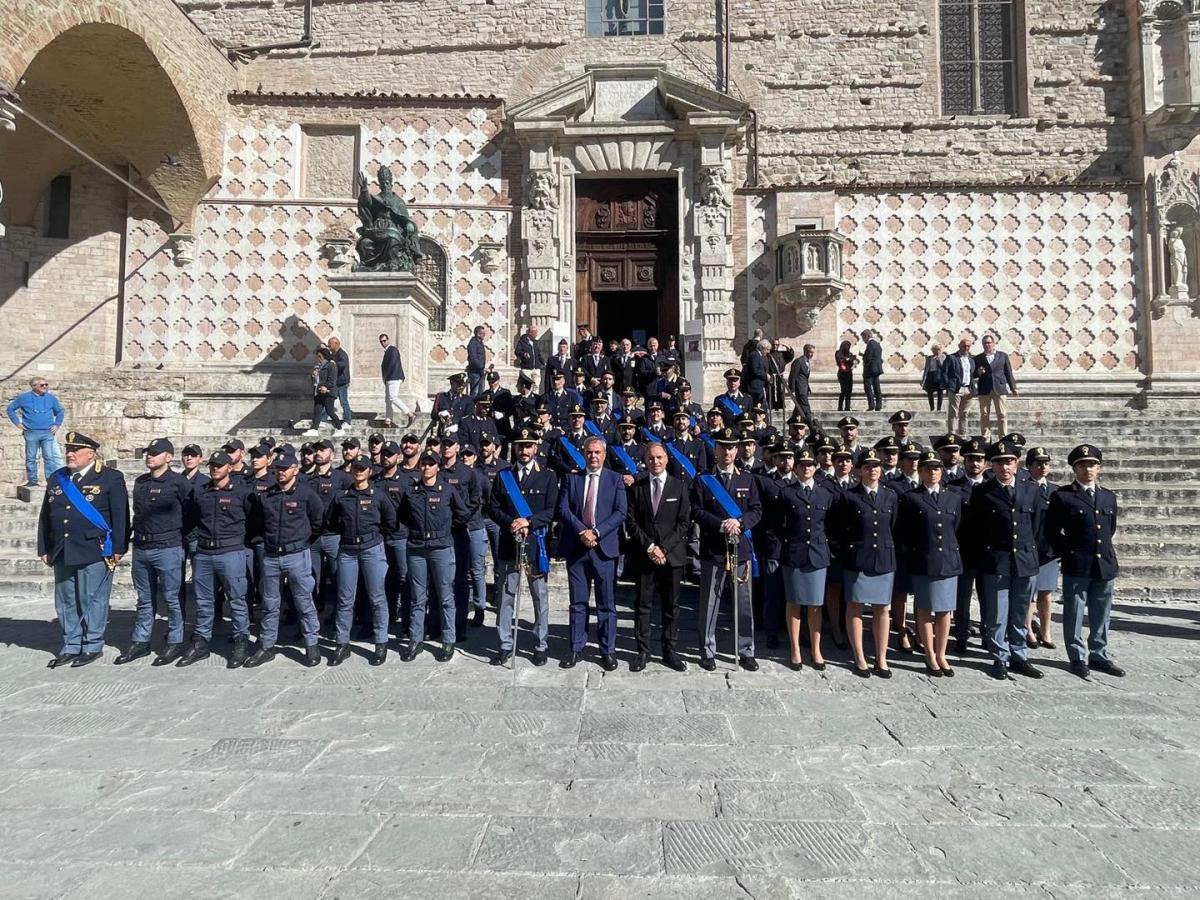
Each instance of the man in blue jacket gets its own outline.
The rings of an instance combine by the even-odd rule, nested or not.
[[[866,345],[862,359],[862,375],[868,410],[882,411],[882,397],[880,379],[883,373],[883,361],[881,344],[870,330],[864,330],[861,336]]]
[[[24,437],[27,480],[27,486],[37,486],[37,457],[40,449],[47,481],[52,473],[64,465],[54,436],[64,420],[64,411],[57,397],[49,392],[47,379],[38,375],[30,380],[30,390],[17,395],[6,407],[9,420],[20,429]]]
[[[469,382],[469,396],[473,398],[477,397],[482,389],[487,364],[486,359],[486,348],[483,339],[486,333],[486,328],[481,325],[474,328],[473,336],[467,344],[467,371]]]

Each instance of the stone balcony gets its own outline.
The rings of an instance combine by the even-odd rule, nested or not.
[[[778,306],[791,308],[803,332],[813,328],[822,309],[834,302],[849,285],[843,280],[844,236],[836,230],[795,230],[780,237],[775,243],[776,265],[776,284],[771,295]]]

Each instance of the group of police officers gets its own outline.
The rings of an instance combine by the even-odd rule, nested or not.
[[[726,595],[733,597],[737,665],[755,670],[755,623],[773,649],[786,634],[791,668],[802,669],[806,644],[813,669],[824,670],[823,631],[841,649],[852,648],[855,675],[891,678],[887,652],[922,653],[930,677],[954,676],[947,652],[952,631],[958,655],[969,648],[972,591],[980,601],[979,633],[996,679],[1043,676],[1029,660],[1029,648],[1055,648],[1050,631],[1051,599],[1061,580],[1063,631],[1072,672],[1124,674],[1107,652],[1107,632],[1115,576],[1116,496],[1098,484],[1101,449],[1081,443],[1066,458],[1073,478],[1061,486],[1048,480],[1051,456],[1014,433],[992,442],[945,433],[925,449],[911,437],[912,415],[900,410],[889,418],[894,433],[870,445],[862,443],[854,416],[842,417],[835,437],[793,412],[781,433],[741,389],[739,370],[725,372],[727,390],[706,410],[692,399],[691,387],[669,363],[655,381],[617,391],[611,374],[551,369],[542,395],[523,372],[512,394],[488,371],[486,390],[471,398],[461,374],[436,398],[427,437],[409,433],[395,443],[378,434],[342,441],[340,466],[328,438],[296,447],[265,438],[249,448],[235,438],[205,458],[196,444],[182,448],[182,472],[173,468],[174,446],[165,438],[150,442],[130,500],[122,474],[99,461],[97,441],[76,431],[66,435],[67,465],[50,478],[39,521],[38,554],[54,570],[56,608],[64,643],[48,666],[84,666],[101,657],[115,566],[130,548],[137,606],[133,631],[117,665],[150,656],[156,609],[167,614],[167,640],[152,665],[189,666],[210,656],[215,621],[227,610],[233,632],[229,668],[261,666],[275,658],[282,617],[294,619],[306,666],[319,665],[322,627],[335,638],[329,666],[348,660],[353,639],[367,638],[371,665],[384,664],[394,623],[398,623],[404,662],[416,657],[428,637],[437,641],[436,659],[448,662],[469,628],[482,626],[490,602],[497,607],[497,665],[511,663],[516,647],[515,596],[526,583],[534,604],[534,665],[548,660],[548,575],[563,479],[585,470],[584,448],[602,437],[605,465],[617,471],[630,493],[653,477],[653,517],[666,479],[690,500],[690,514],[681,526],[688,557],[651,560],[701,584],[700,666],[715,669],[717,616]],[[678,593],[662,578],[654,594],[673,635]],[[874,660],[869,664],[861,619],[870,606]],[[663,664],[682,671],[687,663],[664,641]],[[645,625],[639,624],[637,670],[645,667]],[[638,623],[649,623],[648,598],[638,591]],[[194,597],[194,626],[185,641],[184,612]],[[492,557],[496,596],[489,596],[485,565]],[[916,631],[908,628],[908,597],[914,597]],[[665,475],[657,450],[668,451]],[[602,647],[605,669],[616,665]]]

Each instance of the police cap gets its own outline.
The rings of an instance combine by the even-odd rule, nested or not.
[[[740,379],[741,375],[740,371],[736,367],[731,367],[725,371],[724,376],[725,379]]]
[[[887,421],[890,424],[911,423],[913,417],[911,412],[901,409],[892,414]]]
[[[402,454],[402,451],[400,445],[394,441],[386,441],[381,448],[381,456],[386,457]]]
[[[873,465],[882,465],[879,451],[874,448],[865,448],[859,452],[855,462],[857,467]]]
[[[1052,459],[1045,448],[1039,446],[1031,448],[1027,453],[1025,461],[1027,466],[1039,462],[1048,462]]]
[[[278,470],[284,470],[298,465],[298,460],[294,454],[286,453],[281,453],[274,461],[274,468]]]
[[[196,444],[187,444],[182,451],[182,456],[187,457],[198,457],[203,456],[200,446]]]
[[[341,446],[343,449],[356,448],[361,448],[361,444],[358,438],[351,437],[342,441]]]
[[[226,442],[221,448],[228,453],[245,450],[245,444],[239,439],[234,438]]]
[[[540,439],[536,431],[530,428],[526,427],[519,430],[511,442],[515,445],[526,444],[534,444],[539,443]]]
[[[1001,440],[991,445],[987,450],[987,458],[991,461],[1001,461],[1018,458],[1018,449],[1016,445],[1008,441]]]
[[[943,467],[943,463],[939,454],[936,451],[928,450],[921,453],[919,457],[919,467]]]
[[[736,446],[739,442],[738,436],[733,429],[726,427],[717,431],[712,435],[716,444],[724,446]]]
[[[174,445],[168,438],[159,438],[152,441],[146,446],[142,452],[146,455],[157,455],[163,453],[174,453]]]
[[[221,449],[213,452],[209,457],[208,462],[208,467],[214,467],[229,466],[233,464],[233,460],[229,454]]]
[[[858,419],[852,416],[845,416],[838,421],[838,429],[845,429],[851,427],[857,428],[860,424]]]
[[[1072,449],[1068,455],[1068,464],[1072,466],[1081,462],[1091,462],[1102,463],[1102,451],[1097,446],[1086,444],[1082,444]]]

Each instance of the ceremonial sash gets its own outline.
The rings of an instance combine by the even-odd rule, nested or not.
[[[112,542],[112,529],[101,513],[86,499],[72,480],[60,471],[54,475],[66,499],[75,506],[87,521],[104,532],[104,538],[102,546],[102,553],[105,558],[111,557],[113,553]]]
[[[587,419],[585,422],[585,429],[591,434],[598,437],[604,438],[604,434],[596,423],[592,419]]]
[[[708,431],[702,431],[699,436],[699,439],[705,442],[710,449],[715,449],[715,439]]]
[[[636,462],[632,459],[624,448],[617,444],[613,444],[608,448],[625,469],[628,475],[636,476],[638,470]]]
[[[690,479],[695,479],[697,474],[697,470],[688,457],[676,446],[672,443],[668,443],[666,447],[668,451],[683,471],[687,474]]]
[[[639,429],[642,434],[649,442],[656,443],[664,443],[664,439],[659,436],[647,427],[643,426]]]
[[[740,405],[727,394],[719,396],[719,400],[727,412],[734,416],[735,420],[740,417],[743,411]]]
[[[586,469],[586,462],[579,450],[565,435],[560,435],[559,442],[567,456],[576,467],[581,470]]]
[[[519,517],[528,520],[532,520],[532,511],[521,491],[516,478],[511,468],[501,470],[497,473],[503,486]],[[545,542],[545,528],[538,528],[530,530],[534,540],[535,558],[535,574],[540,575],[548,574],[549,568],[549,558]]]
[[[706,473],[700,476],[700,480],[709,490],[722,508],[727,517],[742,520],[743,513],[737,503],[721,483],[719,479],[710,473]],[[752,573],[754,577],[758,577],[759,571],[758,561],[754,552],[751,530],[745,528],[742,533],[750,544]]]

